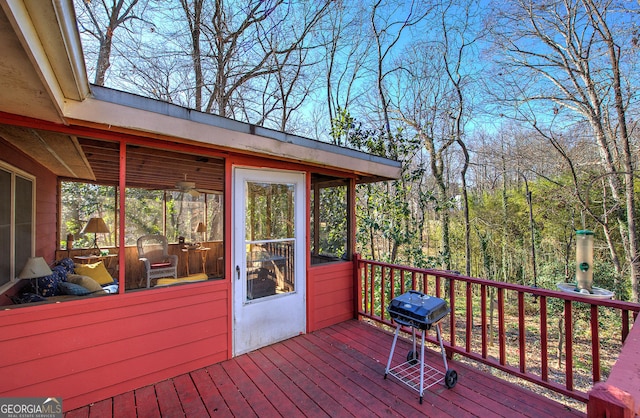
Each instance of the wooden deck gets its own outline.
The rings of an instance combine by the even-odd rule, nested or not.
[[[66,413],[66,417],[204,417],[208,416],[265,417],[341,417],[345,416],[368,417],[378,416],[533,417],[585,416],[558,403],[459,363],[450,362],[449,367],[457,371],[458,378],[457,386],[448,390],[441,382],[425,391],[423,405],[418,402],[418,393],[391,377],[384,379],[384,371],[393,336],[365,323],[352,320],[304,335],[186,374],[101,401]],[[426,356],[426,364],[442,369],[443,365],[439,350],[433,349]],[[400,341],[392,365],[400,362],[411,347],[406,341]]]

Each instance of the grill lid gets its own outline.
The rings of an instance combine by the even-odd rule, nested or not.
[[[411,290],[393,299],[387,308],[387,310],[393,320],[402,325],[410,326],[422,329],[430,329],[431,325],[439,321],[451,311],[443,299],[427,295],[418,291]]]

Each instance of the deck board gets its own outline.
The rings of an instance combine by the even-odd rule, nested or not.
[[[67,418],[102,416],[153,417],[201,417],[205,416],[238,417],[265,416],[310,417],[411,416],[500,417],[581,416],[585,414],[466,365],[450,361],[448,366],[458,372],[458,384],[449,390],[441,382],[425,390],[423,404],[418,403],[418,393],[392,377],[384,378],[384,372],[392,340],[391,334],[361,322],[350,320],[309,334],[296,337],[208,367],[104,400],[66,413]],[[445,369],[439,348],[430,344],[425,352],[425,362],[432,367]],[[399,340],[392,365],[402,362],[411,346],[406,340]]]

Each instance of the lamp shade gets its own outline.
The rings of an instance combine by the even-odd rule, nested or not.
[[[206,231],[206,225],[205,227],[204,223],[200,222],[197,227],[196,232],[201,233],[207,232]]]
[[[94,217],[89,219],[88,223],[85,225],[81,232],[82,233],[108,233],[110,232],[103,219],[99,217]]]
[[[27,279],[38,278],[48,276],[52,274],[52,272],[43,257],[30,257],[17,278],[22,279]]]

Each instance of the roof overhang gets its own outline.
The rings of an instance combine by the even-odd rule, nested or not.
[[[0,48],[3,57],[0,63],[0,111],[64,124],[64,117],[62,110],[65,100],[82,100],[90,94],[80,39],[75,20],[75,13],[72,1],[42,0],[0,0]]]
[[[81,125],[89,123],[93,126],[99,125],[109,129],[123,128],[132,131],[143,132],[187,140],[210,147],[248,154],[269,156],[274,158],[300,162],[310,165],[326,167],[358,174],[365,181],[399,178],[401,167],[399,162],[324,142],[276,131],[210,114],[199,112],[164,102],[98,86],[92,86],[93,96],[81,102],[70,101],[65,104],[64,113],[69,123]]]

